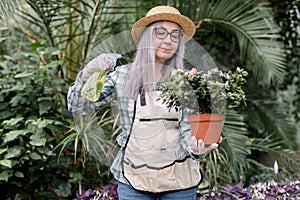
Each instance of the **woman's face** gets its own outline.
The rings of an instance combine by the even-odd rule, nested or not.
[[[162,64],[164,64],[168,59],[172,58],[176,51],[178,47],[178,44],[180,40],[180,29],[179,25],[173,22],[165,21],[163,21],[160,26],[155,28],[154,31],[154,38],[153,38],[155,50],[156,62]]]

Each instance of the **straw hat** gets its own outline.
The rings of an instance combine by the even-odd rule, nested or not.
[[[177,23],[182,29],[183,33],[187,36],[186,40],[188,40],[194,36],[196,29],[195,25],[192,20],[185,16],[180,13],[176,8],[169,6],[157,6],[148,11],[148,12],[145,17],[142,18],[137,21],[133,26],[131,32],[133,39],[137,42],[139,41],[143,32],[147,26],[154,22],[159,21],[169,21]]]

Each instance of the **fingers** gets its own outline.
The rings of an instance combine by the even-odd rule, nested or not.
[[[198,149],[205,149],[205,145],[203,140],[201,139],[199,139],[198,142]]]
[[[192,138],[193,142],[191,146],[191,151],[193,154],[200,155],[205,154],[209,152],[214,149],[218,148],[219,145],[216,143],[211,144],[207,145],[206,145],[202,139],[199,139],[195,145],[195,138]]]
[[[197,141],[195,137],[195,143],[192,144],[194,144],[191,149],[191,152],[194,154],[199,155],[204,154],[206,153],[205,149],[206,151],[205,145],[203,141],[202,139],[201,141],[201,139]]]
[[[120,54],[101,54],[95,58],[87,64],[84,70],[86,70],[86,72],[90,74],[96,71],[102,70],[103,71],[113,71],[114,68],[116,64],[116,60],[120,57]]]
[[[223,139],[221,135],[220,138],[218,142],[219,145],[221,143]]]
[[[107,53],[114,58],[116,60],[120,59],[122,56],[121,54],[113,53]]]
[[[219,145],[216,143],[212,143],[214,144],[211,144],[207,147],[205,147],[209,150],[207,151],[210,151],[214,149],[218,148]]]
[[[217,148],[216,143],[208,145],[205,144],[203,140],[199,139],[201,140],[198,140],[198,147],[200,152],[201,150],[202,154],[205,154],[211,151],[212,149]]]
[[[116,60],[112,55],[106,54],[102,54],[101,57],[100,64],[102,65],[102,69],[104,69],[104,71],[113,71],[114,68],[116,64]]]
[[[198,147],[197,146],[197,140],[195,136],[192,136],[190,142],[191,151],[193,154],[193,151],[197,151]]]
[[[204,143],[205,142],[201,139],[199,139],[198,142],[198,148],[204,149],[204,148],[208,149],[212,148],[211,149],[217,148],[218,146],[218,144],[216,143],[208,144],[208,145]]]

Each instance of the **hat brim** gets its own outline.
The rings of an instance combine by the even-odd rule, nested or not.
[[[186,41],[192,38],[195,33],[196,29],[195,25],[192,20],[185,16],[180,14],[168,13],[158,13],[160,14],[156,14],[149,16],[144,17],[137,21],[133,26],[131,32],[133,38],[137,43],[140,39],[142,34],[146,27],[150,25],[152,23],[158,21],[170,21],[178,24],[182,29],[182,30],[186,37]]]

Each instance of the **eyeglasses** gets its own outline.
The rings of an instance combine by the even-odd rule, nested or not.
[[[158,28],[154,28],[155,35],[157,38],[162,40],[167,38],[168,35],[170,35],[170,38],[172,42],[177,43],[179,42],[180,38],[180,31],[176,31],[168,32],[164,27],[160,27]]]

